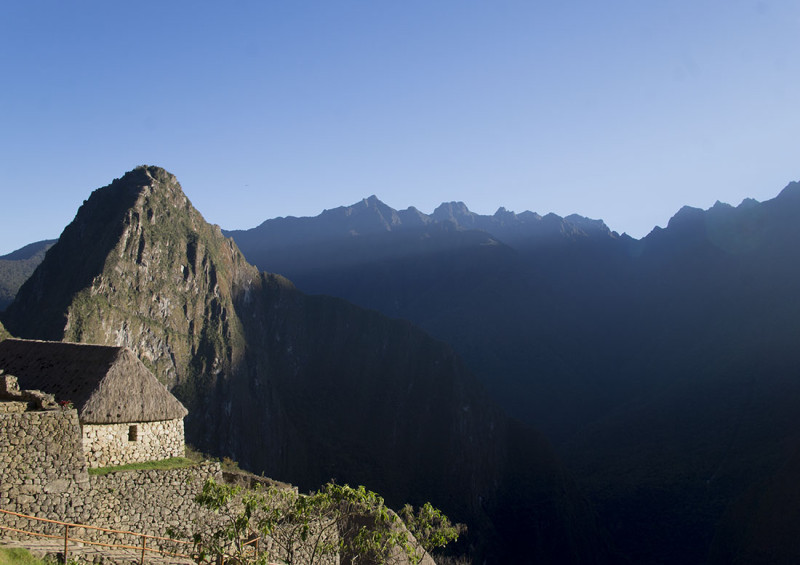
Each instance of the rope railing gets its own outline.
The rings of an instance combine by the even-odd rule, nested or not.
[[[52,539],[64,539],[64,562],[68,562],[69,546],[70,541],[77,543],[114,549],[125,549],[141,551],[140,565],[144,565],[146,553],[150,552],[172,557],[179,557],[194,560],[194,555],[167,551],[160,548],[147,546],[147,540],[162,541],[180,545],[193,545],[192,542],[170,538],[145,534],[124,530],[118,530],[89,525],[66,522],[32,516],[6,510],[0,508],[0,513],[39,522],[48,523],[65,527],[63,536],[25,530],[0,524],[0,529],[27,535]],[[122,543],[106,543],[74,537],[70,537],[70,528],[75,529],[79,528],[98,531],[111,534],[122,534],[141,538],[141,545],[130,545]]]
[[[157,536],[124,530],[119,530],[42,518],[0,509],[0,513],[35,521],[48,523],[64,527],[64,535],[56,535],[30,531],[0,524],[0,529],[27,535],[52,539],[64,539],[64,550],[63,555],[64,563],[68,563],[69,541],[73,542],[112,549],[125,549],[141,551],[139,563],[144,565],[146,553],[151,552],[171,557],[177,557],[198,561],[197,555],[171,552],[158,548],[148,547],[147,540],[162,541],[176,544],[194,546],[193,542],[166,537]],[[131,535],[142,539],[141,545],[130,545],[119,543],[106,543],[78,538],[70,536],[70,528],[80,528],[112,534]],[[259,552],[261,538],[257,536],[241,544],[245,547],[252,546],[257,556]],[[223,565],[229,556],[221,555],[217,561]]]

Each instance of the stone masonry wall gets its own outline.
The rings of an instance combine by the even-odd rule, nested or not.
[[[56,410],[0,414],[0,508],[17,512],[45,516],[45,517],[71,515],[83,506],[83,494],[89,487],[87,467],[81,446],[79,421],[75,410]]]
[[[157,536],[165,536],[168,528],[178,532],[191,532],[201,530],[219,522],[219,517],[194,502],[195,496],[200,493],[206,480],[212,478],[218,482],[222,481],[222,473],[218,463],[205,463],[189,468],[166,470],[152,470],[124,471],[89,477],[90,486],[86,500],[88,507],[92,509],[91,516],[84,515],[84,523],[91,523],[118,530],[127,530]]]
[[[219,463],[206,463],[183,469],[122,471],[101,475],[89,475],[82,445],[82,437],[75,409],[0,414],[0,509],[57,521],[90,525],[166,537],[170,530],[187,535],[218,530],[226,520],[225,516],[203,509],[194,500],[209,477],[220,483],[224,480]],[[62,537],[64,526],[0,513],[0,525]],[[120,543],[136,546],[141,544],[141,538],[127,534],[102,532],[90,529],[70,528],[70,536],[105,543]],[[179,553],[190,552],[187,546],[149,539],[148,548],[157,545],[163,550]],[[26,535],[0,529],[0,539],[31,539]],[[339,563],[338,555],[320,560],[320,565],[335,565]]]
[[[163,536],[168,526],[190,532],[189,525],[196,521],[200,524],[216,520],[194,502],[194,498],[207,478],[222,479],[219,463],[210,463],[184,469],[119,472],[100,476],[89,476],[82,443],[82,434],[75,409],[0,414],[0,509],[58,521],[95,525]],[[47,533],[63,533],[63,526],[48,525],[0,513],[0,525]],[[90,530],[81,533],[93,538],[102,535]],[[182,420],[171,426],[182,431]],[[0,535],[13,535],[1,530]]]
[[[92,468],[119,465],[184,456],[185,452],[183,419],[127,424],[83,424],[83,447],[88,466]]]
[[[12,402],[0,402],[0,414],[11,413],[20,413],[25,412],[28,408],[28,402]]]

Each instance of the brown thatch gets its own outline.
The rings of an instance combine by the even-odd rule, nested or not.
[[[129,349],[121,347],[14,339],[8,339],[0,343],[0,369],[17,377],[21,388],[41,390],[54,395],[58,401],[70,401],[77,408],[80,422],[95,424],[158,421],[183,418],[188,411],[156,378]]]

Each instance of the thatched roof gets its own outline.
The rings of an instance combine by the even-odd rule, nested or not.
[[[0,369],[17,377],[21,388],[41,390],[54,395],[58,401],[71,401],[78,411],[79,420],[83,423],[115,423],[157,421],[183,418],[188,412],[184,407],[129,349],[121,347],[29,340],[7,339],[0,343]]]

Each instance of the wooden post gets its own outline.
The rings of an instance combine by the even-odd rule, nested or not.
[[[66,565],[68,561],[68,536],[69,526],[65,524],[64,543],[64,553],[63,551],[64,559],[64,564]]]
[[[144,565],[145,554],[146,548],[146,536],[142,535],[142,549],[141,556],[140,565]]]

